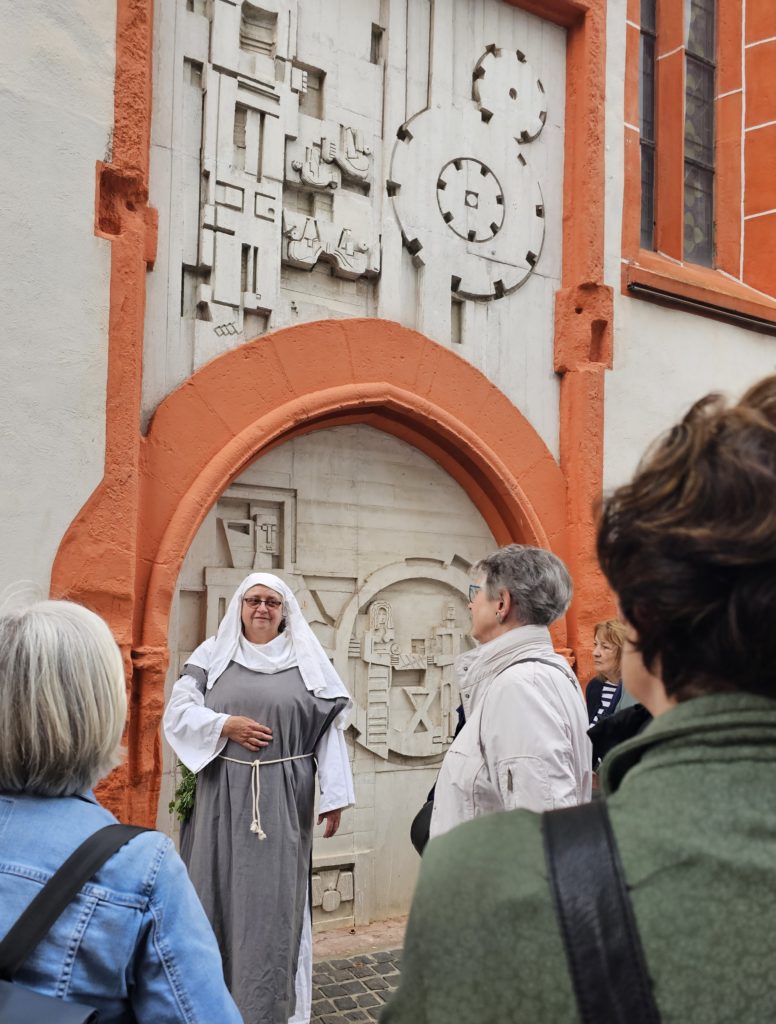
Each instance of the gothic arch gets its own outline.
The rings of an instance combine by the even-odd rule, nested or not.
[[[363,422],[401,438],[436,460],[467,492],[500,544],[514,539],[565,552],[565,482],[557,462],[528,421],[484,375],[452,351],[394,322],[366,319],[314,322],[274,332],[226,353],[204,366],[160,404],[142,442],[135,524],[96,523],[85,506],[62,545],[55,566],[59,591],[90,596],[87,602],[111,620],[117,592],[132,597],[132,699],[126,772],[113,773],[101,796],[134,820],[154,820],[160,777],[158,732],[168,660],[167,641],[170,608],[182,561],[202,520],[230,482],[263,452],[302,433],[344,423]],[[121,581],[116,574],[129,543],[135,550],[134,578]],[[565,647],[565,625],[555,633],[556,643]]]

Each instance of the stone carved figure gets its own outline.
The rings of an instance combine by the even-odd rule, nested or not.
[[[372,151],[363,131],[345,124],[318,120],[303,116],[301,120],[299,138],[288,142],[286,157],[286,178],[290,182],[318,190],[339,189],[344,182],[352,182],[370,189],[373,164]]]
[[[424,637],[397,638],[392,603],[379,598],[372,601],[368,609],[367,625],[359,647],[349,646],[350,656],[359,658],[366,668],[366,735],[362,738],[369,749],[386,759],[390,750],[409,757],[427,757],[442,753],[452,739],[455,726],[458,697],[452,668],[455,657],[465,649],[465,631],[457,625],[455,604],[451,600],[444,603],[440,622],[431,626]]]
[[[388,601],[378,600],[371,603],[369,610],[369,627],[364,633],[361,656],[368,666],[367,679],[367,738],[370,748],[384,752],[382,756],[387,757],[389,708],[389,694],[393,659],[398,656],[398,646],[395,641],[392,607]]]
[[[379,247],[371,246],[368,240],[355,234],[350,228],[309,216],[296,214],[284,209],[283,218],[283,249],[284,263],[309,271],[322,257],[332,264],[334,275],[347,279],[354,280],[362,276],[374,276],[379,270]]]
[[[229,549],[233,568],[271,569],[279,565],[282,556],[280,538],[280,513],[278,509],[251,509],[251,518],[243,519],[220,518]]]

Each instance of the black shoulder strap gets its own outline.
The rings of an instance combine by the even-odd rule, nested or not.
[[[542,819],[545,854],[551,887],[581,1021],[585,1024],[659,1024],[660,1016],[655,1002],[638,931],[605,801],[597,800],[591,803],[544,813]]]
[[[135,836],[148,830],[139,826],[113,824],[100,829],[81,844],[55,873],[31,902],[0,943],[0,978],[10,980],[27,957],[48,932],[57,919],[83,886],[116,851]]]

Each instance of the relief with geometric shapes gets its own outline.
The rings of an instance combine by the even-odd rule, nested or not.
[[[497,299],[517,289],[529,277],[541,255],[546,214],[541,189],[529,166],[524,150],[540,135],[546,119],[546,104],[543,88],[521,51],[503,51],[491,44],[473,68],[472,102],[461,111],[434,106],[419,112],[398,129],[387,185],[405,244],[417,267],[433,262],[450,268],[451,291],[463,299]],[[456,121],[456,132],[450,132],[450,118]]]

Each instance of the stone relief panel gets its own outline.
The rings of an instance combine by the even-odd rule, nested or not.
[[[395,754],[405,758],[439,758],[452,740],[457,719],[458,696],[452,668],[455,657],[471,646],[467,628],[466,590],[469,581],[461,562],[448,565],[433,559],[414,559],[386,566],[369,576],[343,611],[338,622],[335,665],[348,684],[357,706],[353,719],[358,742],[384,760]],[[423,581],[424,596],[421,600],[412,584]]]
[[[169,689],[193,648],[217,629],[231,595],[248,572],[265,569],[282,577],[294,592],[307,619],[350,690],[355,704],[346,737],[354,772],[357,806],[344,812],[339,834],[327,842],[316,838],[313,857],[313,902],[316,929],[378,919],[406,911],[417,867],[417,857],[407,841],[408,820],[426,796],[455,728],[459,698],[453,674],[454,657],[471,645],[466,597],[469,564],[496,546],[485,524],[461,488],[436,463],[401,441],[368,427],[346,426],[322,430],[281,445],[256,461],[228,488],[206,516],[183,563],[171,619]],[[174,833],[176,826],[165,813],[177,771],[169,749],[164,749],[165,774],[158,824]]]
[[[144,365],[144,418],[150,417],[159,400],[205,362],[272,329],[336,316],[374,316],[397,321],[457,350],[488,375],[529,418],[557,455],[558,382],[553,372],[554,293],[560,285],[565,83],[565,30],[497,0],[256,0],[170,0],[156,6],[151,200],[160,212],[159,256],[148,280]]]
[[[319,932],[328,928],[342,928],[355,923],[354,907],[355,901],[355,864],[350,862],[330,868],[323,868],[312,874],[311,894],[314,926]]]
[[[433,261],[449,271],[451,290],[463,299],[498,299],[520,287],[533,271],[541,255],[544,237],[545,207],[541,189],[523,150],[541,134],[547,115],[544,88],[521,51],[506,52],[491,44],[473,67],[472,102],[454,115],[463,122],[461,133],[448,131],[453,111],[442,106],[429,107],[413,116],[399,129],[393,151],[388,186],[405,245],[417,267]]]
[[[192,322],[195,363],[203,362],[228,344],[234,344],[263,332],[278,309],[281,263],[309,272],[322,260],[335,276],[348,280],[380,275],[380,244],[369,194],[374,184],[373,139],[363,125],[323,119],[324,71],[301,65],[296,55],[297,2],[215,0],[188,8],[183,20],[189,30],[182,41],[185,51],[187,148],[198,157],[196,236],[184,239],[180,314]],[[315,204],[314,193],[337,191],[334,203]],[[192,192],[194,183],[190,168],[187,183]],[[284,212],[284,198],[291,206]]]

